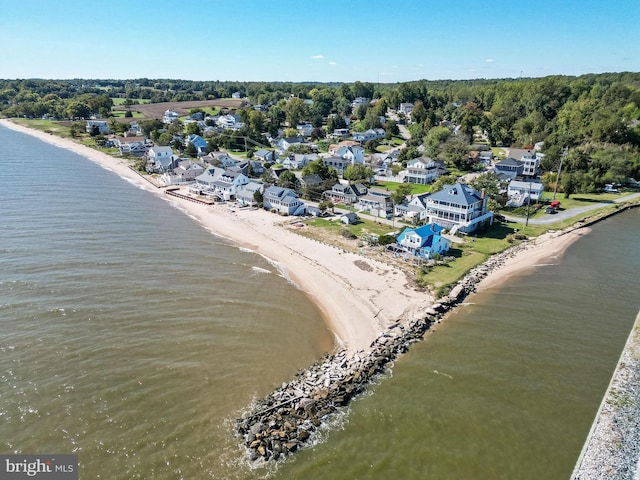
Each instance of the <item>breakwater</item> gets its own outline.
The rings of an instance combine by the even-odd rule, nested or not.
[[[418,318],[398,320],[371,344],[368,351],[360,351],[354,354],[343,349],[325,356],[306,370],[299,371],[294,380],[284,384],[266,397],[254,403],[236,423],[236,430],[251,462],[276,461],[297,451],[314,438],[318,428],[366,388],[375,376],[385,371],[398,356],[407,351],[411,344],[422,339],[435,323],[439,323],[447,313],[475,291],[478,284],[493,271],[503,266],[507,260],[513,258],[535,245],[535,241],[525,240],[489,258],[480,265],[472,269],[452,287],[448,294],[432,304],[425,306]],[[599,222],[628,209],[640,206],[635,200],[632,204],[619,205],[614,211],[594,214],[556,233],[560,236]]]
[[[473,269],[451,289],[448,295],[425,307],[416,318],[400,319],[388,327],[384,333],[372,342],[368,351],[351,352],[342,349],[325,356],[306,370],[301,370],[292,381],[284,384],[266,397],[255,402],[243,416],[236,421],[236,430],[251,462],[277,461],[297,451],[314,438],[320,426],[361,393],[376,376],[384,372],[399,355],[407,351],[411,344],[421,340],[434,324],[439,323],[447,312],[463,301],[489,273],[500,267],[508,260],[531,245],[527,240],[489,258],[481,265]]]
[[[640,449],[640,313],[637,317],[606,393],[603,399],[571,478],[573,480],[600,478],[638,478],[638,462]]]

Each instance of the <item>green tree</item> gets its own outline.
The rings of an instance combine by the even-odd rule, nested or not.
[[[277,185],[284,188],[296,189],[298,182],[296,175],[290,170],[285,170],[287,171],[282,172],[279,177],[277,181]]]
[[[307,105],[304,100],[300,98],[295,97],[290,99],[289,100],[284,107],[284,111],[286,116],[286,121],[288,122],[289,126],[294,128],[306,118],[309,114]]]
[[[351,182],[359,182],[368,183],[373,176],[373,170],[368,166],[361,164],[355,163],[347,166],[343,173],[343,178]]]
[[[402,204],[411,193],[413,189],[413,184],[409,183],[405,183],[398,185],[397,189],[391,193],[390,197],[393,203],[397,205]]]

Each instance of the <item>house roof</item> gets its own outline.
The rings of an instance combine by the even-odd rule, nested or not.
[[[528,182],[512,180],[509,184],[509,188],[523,190],[529,190],[533,191],[542,192],[544,187],[542,183],[532,182]]]
[[[495,167],[499,167],[514,166],[516,167],[523,166],[523,162],[514,158],[510,157],[507,158],[497,163],[496,162]]]
[[[481,193],[466,184],[457,183],[454,185],[444,185],[443,189],[430,195],[429,200],[432,200],[440,202],[449,202],[458,205],[464,205],[469,206],[481,200]]]
[[[407,227],[397,238],[398,243],[402,242],[408,235],[417,235],[420,239],[420,247],[432,246],[435,240],[440,238],[443,227],[435,223],[431,223],[417,228],[413,228]]]

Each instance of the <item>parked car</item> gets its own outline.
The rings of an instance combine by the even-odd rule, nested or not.
[[[494,218],[498,221],[504,222],[507,219],[503,216],[505,215],[498,214],[494,214]]]
[[[553,214],[557,213],[556,209],[551,207],[547,207],[545,210],[545,213],[549,214]]]

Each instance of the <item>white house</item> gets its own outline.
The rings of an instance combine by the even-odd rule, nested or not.
[[[428,221],[451,229],[451,234],[459,231],[463,233],[471,233],[485,223],[491,224],[493,220],[493,212],[487,212],[487,205],[488,197],[469,186],[460,182],[453,185],[444,185],[443,189],[430,195],[426,200]]]
[[[415,218],[422,221],[426,219],[427,208],[426,201],[427,197],[431,194],[427,193],[416,195],[408,202],[404,204],[395,205],[394,211],[395,215],[405,217],[410,219]]]
[[[296,170],[304,167],[311,162],[317,160],[318,156],[317,154],[290,154],[281,164],[286,168]]]
[[[160,181],[165,185],[177,185],[193,183],[197,177],[205,171],[204,167],[198,163],[191,160],[183,160],[178,163],[178,166],[171,171],[166,172],[161,176]]]
[[[234,114],[228,114],[226,115],[221,115],[217,120],[217,126],[223,129],[239,130],[243,128],[245,124],[241,120],[240,115]]]
[[[398,112],[403,114],[407,117],[411,117],[410,116],[415,106],[411,103],[401,103],[398,109]]]
[[[276,145],[276,149],[279,154],[283,154],[285,152],[291,147],[295,145],[299,145],[303,143],[303,137],[287,137],[279,139]]]
[[[296,127],[301,136],[306,137],[310,137],[314,129],[313,125],[309,123],[304,123],[302,124],[298,124],[297,127]]]
[[[172,149],[170,146],[152,146],[147,153],[147,156],[151,165],[152,169],[162,171],[166,171],[171,168],[174,160],[174,157]]]
[[[254,181],[250,181],[249,183],[242,185],[238,186],[236,193],[236,200],[240,205],[245,206],[256,206],[259,204],[255,199],[255,192],[264,193],[264,184],[260,182]]]
[[[507,190],[507,194],[509,198],[507,205],[514,207],[519,207],[528,202],[533,202],[537,203],[542,197],[544,187],[542,183],[521,181],[512,180],[509,184]]]
[[[163,123],[167,124],[171,124],[175,120],[179,119],[179,114],[176,112],[171,110],[167,110],[164,112],[163,119]]]
[[[407,166],[404,177],[407,182],[418,184],[429,184],[433,182],[441,175],[446,172],[446,168],[442,162],[438,162],[428,157],[418,157],[407,162]]]
[[[305,210],[304,203],[301,201],[293,190],[281,187],[271,186],[264,190],[263,199],[263,205],[266,210],[274,210],[282,214],[291,215],[299,215],[304,214]]]
[[[90,134],[92,133],[95,127],[97,127],[99,134],[104,134],[110,131],[107,121],[95,120],[88,120],[86,123],[86,132]]]
[[[362,211],[374,216],[387,218],[393,214],[393,203],[390,198],[390,194],[387,192],[373,190],[369,190],[367,194],[363,195],[358,198],[357,208]]]
[[[364,149],[357,141],[344,141],[337,144],[330,144],[328,151],[328,155],[337,156],[349,161],[352,163],[364,164]]]

